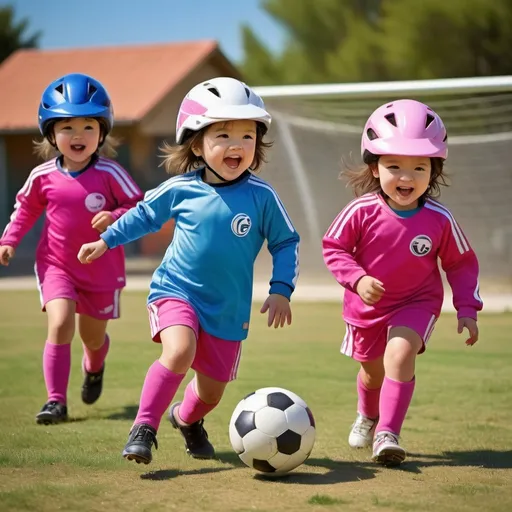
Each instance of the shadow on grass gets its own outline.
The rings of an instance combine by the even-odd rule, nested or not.
[[[485,450],[476,450],[474,451],[448,451],[441,454],[428,454],[412,453],[408,454],[408,458],[404,464],[397,469],[404,471],[421,473],[421,468],[427,467],[444,466],[467,467],[479,467],[489,469],[512,469],[512,450],[505,451]]]
[[[218,467],[214,468],[204,468],[192,470],[184,470],[186,471],[176,469],[160,470],[155,471],[146,473],[141,475],[140,478],[144,480],[163,481],[172,479],[181,476],[194,475],[209,474],[221,472],[232,469],[234,469],[230,467]]]
[[[134,420],[137,414],[139,406],[138,403],[134,405],[130,405],[124,406],[122,411],[113,413],[106,416],[106,419],[113,420]]]
[[[377,468],[373,468],[358,462],[340,462],[325,458],[320,459],[309,459],[301,466],[301,472],[291,472],[281,476],[273,476],[269,474],[254,472],[254,478],[263,482],[291,484],[316,485],[324,485],[370,479],[374,478]],[[160,470],[141,474],[140,479],[159,481],[172,479],[179,476],[216,473],[235,469],[246,468],[244,464],[234,452],[217,452],[217,460],[227,465],[224,467],[207,467],[199,469],[182,471],[177,469]],[[321,474],[303,471],[306,466],[315,467],[321,467],[329,471]]]
[[[257,473],[254,478],[263,481],[290,484],[315,485],[325,485],[363,480],[374,478],[378,468],[364,463],[350,461],[336,461],[326,458],[309,458],[301,467],[301,472],[291,472],[281,476],[271,476],[271,474]],[[303,468],[308,466],[313,467],[320,467],[328,470],[328,472],[320,474],[318,473],[304,472]]]

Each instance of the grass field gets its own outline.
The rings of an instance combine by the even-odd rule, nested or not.
[[[159,356],[159,347],[150,342],[144,293],[126,293],[123,298],[122,320],[111,323],[112,346],[107,365],[104,394],[97,404],[88,407],[80,402],[80,344],[75,340],[68,402],[71,422],[56,426],[36,426],[34,417],[46,399],[40,360],[46,331],[46,316],[39,311],[36,292],[0,292],[0,511],[79,511],[210,511],[214,512],[331,511],[512,511],[512,314],[480,316],[481,341],[473,348],[464,347],[463,337],[457,335],[454,316],[442,316],[426,353],[419,358],[416,393],[403,431],[403,445],[411,454],[401,469],[387,469],[371,464],[369,451],[351,451],[347,444],[347,435],[354,417],[356,363],[338,354],[343,329],[337,304],[294,304],[294,325],[284,330],[266,329],[265,318],[254,311],[250,337],[245,343],[238,380],[229,386],[221,405],[207,417],[206,426],[218,455],[217,461],[194,461],[185,454],[180,436],[163,420],[159,433],[160,446],[150,467],[124,461],[120,454],[136,411],[141,387],[148,366]],[[230,447],[227,430],[231,412],[238,401],[251,390],[268,386],[287,387],[303,397],[314,413],[317,425],[317,441],[309,461],[282,480],[263,479],[241,463]]]

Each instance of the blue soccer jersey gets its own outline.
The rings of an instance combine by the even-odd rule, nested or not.
[[[148,303],[163,298],[179,298],[188,301],[197,312],[201,326],[207,333],[226,340],[240,341],[247,338],[252,298],[254,263],[265,239],[273,259],[273,270],[269,291],[290,298],[298,276],[298,254],[299,236],[277,194],[270,184],[246,171],[238,179],[231,182],[212,185],[202,181],[203,169],[199,169],[170,179],[146,193],[144,199],[109,227],[102,237],[110,249],[135,240],[150,232],[157,232],[167,220],[174,219],[176,223],[173,239],[160,265],[153,274]]]

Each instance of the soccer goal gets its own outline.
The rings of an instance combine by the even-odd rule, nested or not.
[[[360,137],[366,118],[380,104],[400,98],[412,98],[426,103],[441,115],[447,128],[449,139],[449,155],[446,167],[451,187],[442,189],[440,200],[450,208],[464,229],[480,259],[482,285],[497,292],[512,292],[512,76],[496,77],[365,83],[257,87],[275,121],[270,135],[276,142],[262,176],[275,186],[301,234],[301,271],[303,278],[319,279],[327,276],[322,260],[320,240],[335,215],[354,196],[338,178],[342,159],[360,163]]]

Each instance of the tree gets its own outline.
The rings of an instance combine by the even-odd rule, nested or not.
[[[264,0],[263,7],[283,28],[288,35],[288,43],[281,55],[273,55],[246,26],[243,37],[246,58],[241,68],[250,84],[280,84],[364,81],[455,77],[512,74],[512,30],[512,0],[300,0]]]
[[[24,35],[28,27],[29,23],[27,19],[23,19],[16,23],[14,19],[14,11],[12,6],[0,7],[0,62],[6,59],[10,54],[19,49],[24,48],[33,48],[37,47],[41,33],[37,32],[28,37]]]

